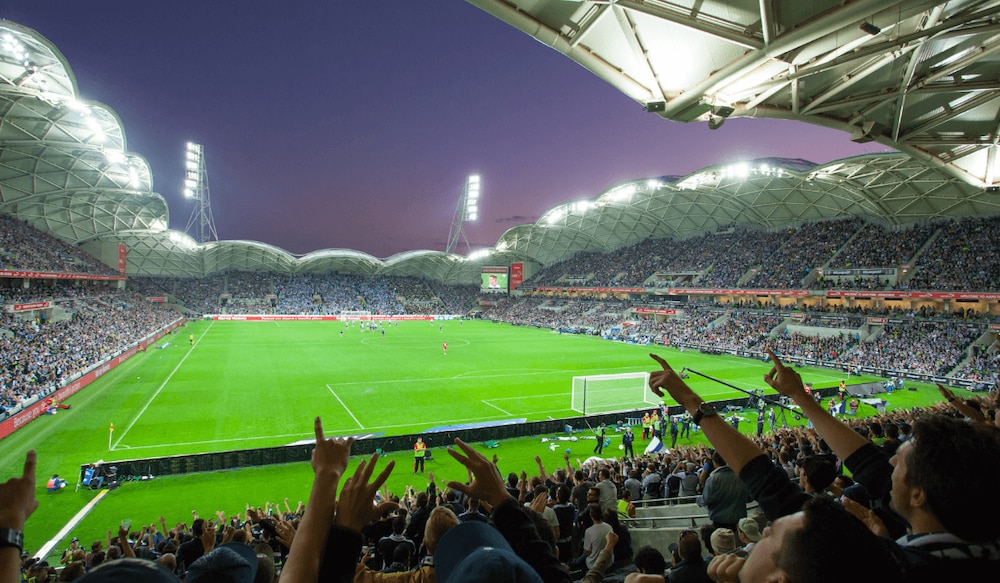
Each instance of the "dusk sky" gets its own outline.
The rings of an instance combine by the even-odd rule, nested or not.
[[[298,254],[325,248],[351,248],[383,257],[411,249],[444,249],[451,220],[466,174],[480,173],[483,185],[480,222],[465,227],[474,246],[492,246],[506,229],[535,220],[554,204],[596,196],[616,183],[639,178],[686,174],[716,163],[771,156],[804,158],[817,163],[884,149],[881,145],[851,143],[848,134],[797,122],[731,119],[714,132],[704,124],[675,124],[650,113],[571,60],[461,0],[401,0],[314,2],[175,0],[169,2],[117,1],[3,0],[0,17],[37,30],[62,52],[75,74],[81,98],[105,103],[122,118],[129,150],[144,157],[153,169],[154,189],[168,201],[172,228],[184,229],[192,207],[180,195],[185,141],[196,141],[205,145],[215,221],[220,238],[259,240]]]

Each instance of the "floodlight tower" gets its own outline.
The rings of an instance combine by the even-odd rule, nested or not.
[[[209,184],[203,146],[189,141],[186,145],[185,164],[185,176],[183,192],[185,198],[194,200],[195,204],[185,230],[190,235],[201,243],[212,241],[218,241],[218,237],[211,208]]]
[[[471,248],[463,227],[464,222],[474,222],[478,220],[478,208],[480,192],[480,175],[468,175],[456,207],[448,237],[446,252],[453,253],[457,247],[460,237],[464,242],[468,253]]]

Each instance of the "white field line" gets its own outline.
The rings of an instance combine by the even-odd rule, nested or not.
[[[334,396],[344,409],[352,418],[361,430],[366,428],[364,426],[347,406],[344,402],[337,394],[329,384],[325,385],[333,396]]]
[[[77,526],[104,497],[108,494],[110,490],[106,488],[101,490],[98,494],[70,519],[51,540],[47,542],[38,550],[34,556],[39,559],[44,559],[68,534],[71,530]]]
[[[176,448],[188,446],[218,444],[236,442],[244,443],[253,441],[289,438],[295,438],[300,439],[314,437],[314,432],[304,432],[302,433],[247,437],[174,443],[137,446],[128,446],[129,451],[136,450],[162,448]],[[495,416],[477,417],[441,421],[437,424],[457,425],[483,421],[504,421],[508,416],[493,415]],[[372,433],[406,427],[414,427],[412,423],[365,428],[365,432]],[[566,413],[569,409],[557,409],[545,411],[533,411],[530,415],[547,415],[553,413]],[[427,424],[436,423],[432,421]]]
[[[486,400],[482,400],[481,402],[487,405],[496,409],[502,413],[509,416],[513,416],[515,415],[493,404]]]
[[[121,442],[138,420],[145,412],[151,404],[183,364],[214,324],[213,320],[186,354],[182,358],[168,376],[158,388],[114,443],[111,449],[114,450]]]

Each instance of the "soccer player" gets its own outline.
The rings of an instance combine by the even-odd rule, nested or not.
[[[447,342],[443,342],[442,346],[443,350],[443,354],[446,355],[447,353]]]
[[[190,334],[189,337],[189,342],[192,347],[194,344],[194,338],[193,334]]]
[[[424,466],[426,449],[426,445],[420,437],[418,437],[413,447],[414,451],[414,468],[413,473],[416,474],[419,468],[420,473],[424,473]]]

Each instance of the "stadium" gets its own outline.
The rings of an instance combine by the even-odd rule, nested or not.
[[[648,545],[667,558],[693,527],[740,530],[748,513],[760,524],[793,513],[762,494],[731,522],[695,499],[713,477],[712,453],[721,453],[741,477],[762,464],[734,442],[768,457],[800,494],[838,493],[831,483],[810,489],[806,469],[819,455],[869,489],[871,506],[894,539],[927,523],[889,499],[888,480],[852,463],[862,454],[890,458],[908,434],[934,435],[926,418],[946,418],[944,436],[980,431],[947,457],[955,464],[972,457],[984,475],[967,483],[973,506],[947,505],[991,524],[986,533],[947,523],[937,527],[983,554],[959,566],[934,563],[934,569],[976,572],[993,556],[1000,508],[976,496],[994,486],[999,469],[994,421],[1000,376],[1000,181],[995,170],[1000,109],[995,6],[987,1],[819,2],[807,9],[791,2],[601,2],[538,3],[525,0],[468,0],[498,22],[540,40],[659,118],[720,128],[731,117],[779,118],[844,130],[858,143],[877,142],[895,150],[820,163],[794,158],[737,159],[680,176],[635,177],[586,200],[566,202],[506,231],[490,248],[455,252],[465,223],[476,219],[480,180],[471,176],[461,192],[446,250],[411,250],[383,258],[352,249],[323,249],[297,255],[268,242],[218,239],[212,216],[204,148],[187,144],[185,190],[196,206],[185,231],[170,228],[170,211],[141,152],[128,151],[125,125],[111,105],[81,99],[70,60],[38,30],[0,20],[0,435],[4,520],[39,501],[28,522],[1,523],[4,557],[21,548],[24,577],[78,577],[122,555],[157,562],[180,576],[215,545],[270,542],[273,569],[297,571],[315,540],[302,526],[316,520],[323,466],[313,451],[340,455],[337,442],[317,438],[314,420],[321,416],[324,437],[355,438],[340,472],[362,471],[370,453],[396,464],[379,495],[409,508],[406,536],[435,540],[419,525],[436,503],[461,518],[475,511],[467,490],[478,458],[446,453],[461,438],[513,480],[492,506],[494,522],[530,514],[506,502],[518,496],[550,524],[525,536],[551,541],[552,551],[531,556],[505,531],[513,553],[542,579],[565,580],[543,569],[557,559],[572,566],[565,578],[581,578],[601,554],[611,582],[647,567],[635,552]],[[610,488],[613,531],[631,547],[582,551],[591,502],[587,485]],[[394,517],[371,512],[361,531],[379,569],[394,562],[378,548]],[[32,492],[16,480],[29,449],[38,452]],[[579,512],[552,522],[563,485]],[[808,399],[773,376],[802,378]],[[347,567],[357,580],[377,578],[356,561]],[[689,492],[669,488],[689,476],[702,483]],[[218,526],[218,540],[204,543],[202,522]],[[703,411],[675,379],[715,407]],[[683,50],[692,57],[670,74],[663,73]],[[651,353],[666,360],[678,375],[665,375]],[[920,580],[905,560],[901,580]],[[63,551],[80,540],[84,559]],[[62,567],[43,572],[33,559]]]

